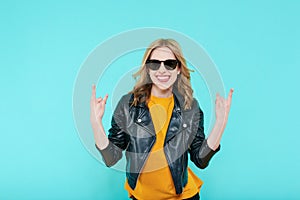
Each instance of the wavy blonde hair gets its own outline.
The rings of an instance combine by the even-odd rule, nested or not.
[[[173,90],[177,89],[184,99],[183,105],[184,109],[190,109],[192,104],[193,98],[193,91],[191,87],[190,78],[190,72],[193,70],[188,69],[187,66],[186,61],[183,55],[180,45],[173,39],[158,39],[151,43],[145,52],[143,58],[141,68],[132,76],[137,80],[135,85],[133,89],[130,93],[134,93],[134,99],[132,104],[136,106],[140,103],[146,102],[147,104],[151,93],[152,82],[146,68],[145,63],[150,57],[153,50],[159,47],[166,47],[170,49],[173,53],[176,58],[179,62],[179,66],[181,70],[181,72],[173,86]]]

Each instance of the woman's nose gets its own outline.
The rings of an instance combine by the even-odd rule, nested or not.
[[[166,70],[165,65],[164,67],[164,62],[161,62],[160,66],[158,70],[160,72],[165,72]]]

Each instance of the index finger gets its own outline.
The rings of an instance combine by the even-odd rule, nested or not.
[[[91,100],[95,101],[96,99],[96,87],[93,83],[92,88]]]

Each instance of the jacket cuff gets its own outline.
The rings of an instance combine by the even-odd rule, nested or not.
[[[207,142],[207,140],[204,140],[200,151],[200,156],[203,160],[208,161],[212,158],[214,154],[218,152],[220,149],[220,144],[216,150],[211,149],[208,145]]]
[[[105,148],[101,150],[101,148],[100,150],[96,144],[95,145],[95,146],[100,153],[101,153],[103,160],[107,166],[110,166],[110,164],[112,161],[112,155],[113,149],[114,144],[109,141],[108,146]]]

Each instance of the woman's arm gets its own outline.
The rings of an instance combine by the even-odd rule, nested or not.
[[[205,139],[204,128],[204,122],[203,113],[197,102],[196,103],[195,108],[193,108],[198,110],[194,116],[192,120],[193,124],[192,135],[192,141],[189,146],[190,160],[198,167],[202,169],[206,168],[208,166],[209,162],[216,152],[217,153],[220,149],[220,147],[214,150],[208,146],[207,141],[207,139]]]
[[[96,98],[96,88],[94,84],[92,87],[92,93],[90,103],[90,119],[94,135],[94,137],[97,148],[101,150],[107,147],[109,142],[103,127],[102,120],[102,118],[104,114],[106,101],[107,101],[108,95],[106,95],[102,100],[102,97]]]
[[[229,110],[230,108],[231,98],[233,90],[231,89],[229,96],[227,100],[222,99],[219,95],[217,95],[216,104],[216,117],[217,117],[215,125],[212,130],[207,139],[205,139],[204,128],[203,124],[204,122],[203,113],[197,102],[196,106],[199,110],[192,120],[196,125],[194,127],[197,129],[193,131],[196,133],[189,147],[190,158],[192,162],[194,162],[199,168],[203,169],[208,166],[209,162],[216,152],[220,151],[220,141],[225,128],[228,117]]]
[[[128,141],[128,136],[126,132],[124,132],[124,123],[125,119],[124,110],[123,105],[124,107],[124,103],[121,99],[118,104],[111,121],[111,127],[108,132],[110,133],[107,138],[102,122],[102,118],[104,113],[106,101],[107,101],[108,95],[106,95],[103,99],[100,97],[96,100],[95,84],[92,88],[91,105],[91,114],[90,118],[94,134],[95,144],[96,148],[98,149],[101,154],[106,165],[109,167],[117,163],[122,157],[122,151],[127,147]]]
[[[216,117],[216,121],[214,126],[212,130],[207,139],[207,143],[210,148],[214,150],[215,150],[219,147],[222,136],[226,126],[230,109],[232,97],[233,90],[231,87],[228,98],[226,99],[223,98],[217,94],[216,101],[215,100]]]

